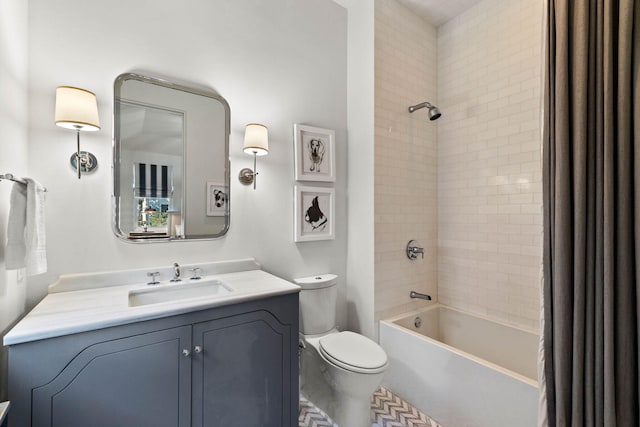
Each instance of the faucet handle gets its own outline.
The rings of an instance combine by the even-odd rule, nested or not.
[[[415,240],[410,240],[406,248],[406,253],[407,257],[411,260],[413,260],[417,259],[419,253],[420,254],[421,254],[422,259],[424,259],[424,248],[420,246],[419,242]]]
[[[152,277],[151,281],[146,284],[150,285],[155,285],[160,283],[158,282],[156,278],[160,275],[160,273],[156,271],[157,272],[148,272],[147,275],[148,277]]]
[[[202,269],[198,267],[194,267],[196,268],[192,268],[188,270],[192,272],[192,278],[191,276],[190,280],[197,280],[201,279],[201,276],[199,274],[199,273],[201,270]]]

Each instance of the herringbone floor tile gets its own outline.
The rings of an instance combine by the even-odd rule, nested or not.
[[[299,427],[333,427],[337,426],[330,419],[326,414],[302,396],[300,396],[299,415]]]
[[[381,386],[372,397],[372,417],[374,422],[380,427],[442,427],[435,421],[421,412],[410,404]]]
[[[442,427],[441,425],[390,391],[380,387],[373,395],[371,401],[371,409],[372,427]],[[339,427],[334,424],[327,415],[307,400],[301,397],[300,403],[299,422],[299,427]]]

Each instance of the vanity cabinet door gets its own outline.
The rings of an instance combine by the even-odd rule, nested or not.
[[[291,419],[291,405],[295,404],[297,410],[297,395],[292,397],[291,386],[292,363],[297,365],[297,360],[291,360],[297,349],[291,350],[292,334],[291,325],[282,325],[269,311],[260,310],[196,324],[193,329],[193,344],[200,347],[202,351],[193,355],[192,381],[193,385],[193,427],[272,427],[297,426],[297,419]]]
[[[49,383],[32,389],[32,426],[60,427],[89,426],[96,427],[133,426],[140,427],[190,427],[190,373],[191,359],[183,355],[182,350],[191,348],[191,326],[184,326],[103,342],[89,346],[81,352]]]

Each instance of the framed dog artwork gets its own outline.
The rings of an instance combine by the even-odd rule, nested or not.
[[[298,181],[308,181],[335,182],[336,178],[335,167],[335,132],[332,130],[299,124],[294,124],[295,179]]]
[[[295,185],[294,206],[294,218],[295,226],[294,241],[299,242],[323,240],[330,240],[335,238],[335,207],[334,202],[335,196],[335,192],[333,188],[322,187],[300,186]]]
[[[229,200],[227,187],[222,183],[208,181],[206,184],[206,216],[225,216],[228,209],[228,202]]]

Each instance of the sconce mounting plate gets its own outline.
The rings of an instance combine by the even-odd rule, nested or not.
[[[91,173],[96,169],[98,165],[98,161],[95,155],[89,152],[84,151],[80,151],[80,165],[82,173]],[[70,162],[72,169],[77,171],[77,154],[73,153],[70,158]]]
[[[248,168],[244,168],[240,170],[238,177],[239,181],[244,185],[249,185],[253,183],[254,181],[254,175],[255,175],[252,169]]]

